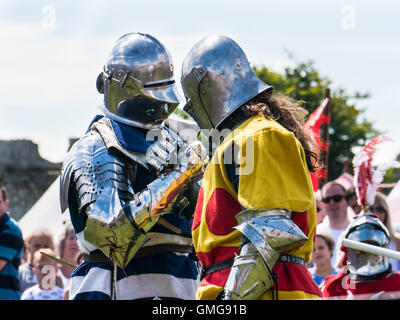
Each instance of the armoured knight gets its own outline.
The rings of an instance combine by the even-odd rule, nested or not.
[[[181,83],[187,102],[184,108],[196,121],[205,134],[209,133],[210,145],[216,147],[206,168],[193,223],[192,232],[195,248],[202,267],[202,282],[197,293],[197,299],[212,299],[219,298],[239,300],[250,299],[273,299],[277,291],[283,299],[317,298],[322,294],[309,277],[306,265],[312,250],[312,241],[315,230],[315,204],[309,175],[302,147],[291,132],[276,122],[258,113],[254,115],[247,115],[241,110],[248,102],[262,96],[268,101],[273,87],[259,80],[251,68],[248,59],[238,44],[226,36],[214,35],[197,42],[183,61]],[[249,164],[252,170],[245,171]],[[221,134],[224,129],[228,130],[226,134]],[[215,137],[221,138],[215,142]]]
[[[350,224],[350,225],[346,231],[345,239],[372,244],[384,248],[388,247],[390,240],[389,232],[385,225],[377,218],[368,214],[363,214]],[[374,276],[381,273],[387,272],[390,268],[389,263],[389,258],[368,253],[349,248],[346,248],[347,257],[347,261],[350,273],[353,274],[357,277],[363,277]]]
[[[338,274],[332,276],[326,277],[321,285],[324,297],[330,298],[332,297],[350,299],[390,299],[394,298],[398,299],[400,290],[400,273],[392,271],[388,256],[379,255],[377,250],[369,249],[371,248],[360,250],[353,248],[341,246],[345,253],[345,264]],[[364,243],[372,247],[383,248],[387,249],[390,241],[390,234],[386,226],[375,216],[368,212],[356,218],[346,229],[344,238],[361,244]],[[393,250],[386,250],[389,252]]]
[[[131,33],[123,36],[116,42],[97,80],[97,90],[104,95],[104,103],[84,136],[72,146],[64,161],[61,175],[60,196],[61,206],[63,213],[68,207],[80,248],[85,254],[85,262],[76,269],[72,275],[70,298],[75,299],[106,299],[175,298],[190,299],[197,285],[197,269],[191,253],[190,222],[206,155],[203,146],[197,141],[188,142],[173,130],[186,125],[169,117],[179,103],[174,80],[172,60],[166,48],[150,34]]]

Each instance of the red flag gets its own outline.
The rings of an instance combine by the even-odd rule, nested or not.
[[[319,150],[315,152],[320,155],[321,152],[328,152],[329,145],[328,144],[328,139],[321,134],[321,130],[325,126],[329,127],[330,123],[330,117],[327,111],[329,104],[329,99],[330,98],[326,97],[321,104],[310,116],[308,120],[305,125],[306,130],[308,131],[311,137],[315,142]],[[310,173],[314,191],[317,191],[319,187],[319,183],[320,179],[327,180],[327,168],[326,168],[313,173]],[[327,162],[325,166],[327,167]]]

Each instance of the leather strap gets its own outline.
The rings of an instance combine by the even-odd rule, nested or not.
[[[92,263],[96,263],[111,262],[111,258],[110,260],[106,255],[101,252],[95,252],[97,253],[88,254],[84,253],[83,256],[83,260],[86,262]]]
[[[228,259],[209,266],[202,266],[201,269],[200,274],[200,278],[201,280],[208,274],[225,269],[226,268],[230,268],[233,264],[234,259]],[[286,254],[281,254],[278,259],[279,262],[290,263],[298,264],[299,265],[306,266],[306,263],[304,259],[300,257],[295,256]]]
[[[159,244],[161,245],[157,245],[146,247],[142,247],[137,253],[134,257],[143,257],[153,255],[158,253],[167,252],[191,253],[193,253],[193,246],[189,245],[185,245],[165,244]]]
[[[224,260],[212,265],[208,266],[202,266],[200,272],[200,278],[201,280],[207,275],[214,272],[222,270],[228,268],[230,268],[233,264],[234,259],[233,258],[231,259]]]
[[[304,266],[306,266],[306,264],[305,259],[301,258],[301,257],[285,254],[281,254],[278,259],[278,262],[287,262],[296,264]]]

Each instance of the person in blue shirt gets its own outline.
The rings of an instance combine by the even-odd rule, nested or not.
[[[331,259],[333,253],[334,247],[334,241],[328,234],[324,233],[320,233],[317,231],[313,252],[311,258],[312,264],[313,262],[313,267],[309,268],[309,272],[310,272],[314,281],[319,285],[320,285],[325,276],[336,274],[338,273],[338,269],[337,269],[332,266]]]
[[[23,251],[24,244],[21,231],[15,220],[11,217],[7,211],[9,202],[6,190],[4,186],[0,184],[0,300],[19,300],[21,295],[19,287],[18,271]]]

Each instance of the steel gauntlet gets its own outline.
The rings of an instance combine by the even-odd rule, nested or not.
[[[245,241],[242,245],[241,250],[239,255],[235,257],[233,265],[224,289],[224,300],[253,300],[258,299],[269,289],[273,286],[274,280],[272,270],[281,253],[303,244],[308,239],[290,218],[290,211],[279,210],[246,210],[239,213],[236,217],[239,224],[235,228],[239,230],[244,236]]]
[[[187,146],[186,151],[186,157],[180,161],[180,166],[175,171],[162,175],[157,179],[147,186],[149,187],[139,194],[135,194],[135,200],[129,202],[124,208],[126,216],[136,231],[134,238],[135,240],[131,247],[130,260],[145,242],[149,240],[145,234],[157,223],[161,215],[173,211],[174,204],[188,184],[201,178],[205,164],[207,160],[206,151],[200,142],[195,142]]]

